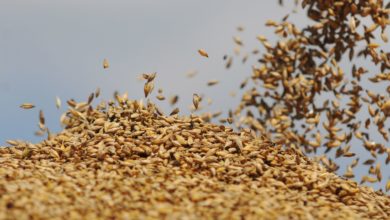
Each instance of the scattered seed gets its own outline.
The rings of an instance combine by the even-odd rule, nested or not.
[[[209,56],[207,52],[203,49],[199,49],[198,51],[201,56],[206,57],[208,58]]]
[[[210,86],[212,86],[217,84],[220,82],[217,80],[212,80],[208,81],[207,85]]]
[[[201,100],[201,97],[197,94],[193,94],[193,104],[195,109],[198,109],[199,104]]]
[[[179,96],[177,95],[175,95],[171,97],[169,102],[170,102],[171,105],[175,105],[178,101],[179,100]]]
[[[105,69],[109,68],[109,63],[107,59],[104,59],[103,62],[103,68]]]
[[[174,115],[178,114],[180,110],[178,109],[180,108],[175,108],[170,114],[171,116]]]
[[[61,108],[61,101],[59,97],[57,95],[56,100],[56,108],[59,109]]]
[[[20,108],[27,109],[31,109],[35,107],[35,105],[30,103],[22,103],[24,104],[20,105]]]

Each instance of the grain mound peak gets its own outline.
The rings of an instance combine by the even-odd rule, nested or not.
[[[307,157],[298,149],[282,147],[248,129],[235,132],[232,128],[205,122],[198,116],[179,116],[175,114],[166,117],[153,103],[132,100],[116,95],[116,101],[104,102],[93,108],[90,103],[79,103],[68,101],[69,109],[61,119],[66,128],[58,134],[52,134],[45,140],[36,144],[19,141],[8,141],[13,146],[0,149],[0,219],[109,219],[243,219],[382,219],[390,218],[390,198],[367,187],[361,187],[354,181],[341,178]]]

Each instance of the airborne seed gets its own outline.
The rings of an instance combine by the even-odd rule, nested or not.
[[[206,57],[208,58],[209,56],[207,52],[203,49],[199,49],[198,52],[201,56]]]
[[[198,109],[200,101],[201,101],[201,97],[197,94],[193,94],[193,104],[195,109]]]
[[[56,100],[56,108],[59,109],[61,108],[61,101],[59,97],[57,95]]]
[[[109,63],[107,59],[104,59],[103,62],[103,68],[105,69],[109,68],[110,64],[109,66]]]
[[[20,105],[20,108],[27,109],[31,109],[35,107],[35,105],[31,103],[22,103],[24,104]]]

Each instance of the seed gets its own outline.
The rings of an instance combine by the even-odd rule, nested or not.
[[[40,124],[45,125],[45,121],[44,114],[42,110],[40,110],[39,113],[39,120]]]
[[[152,81],[150,82],[145,83],[144,88],[144,94],[146,98],[150,93],[151,93],[154,88],[154,82]]]
[[[369,48],[374,49],[379,47],[380,45],[376,43],[371,43],[366,46]]]
[[[241,46],[243,45],[242,40],[238,37],[233,37],[234,42],[238,45]]]
[[[350,28],[352,33],[355,33],[356,31],[356,25],[355,18],[353,17],[351,17],[349,25]]]
[[[146,82],[152,82],[155,78],[157,73],[155,71],[154,73],[148,74],[142,74],[142,78],[146,80],[148,81]]]
[[[174,115],[178,114],[180,110],[178,109],[180,108],[177,108],[173,109],[173,110],[170,114],[170,115]]]
[[[199,104],[201,100],[201,97],[197,94],[193,94],[193,104],[195,109],[198,109]]]
[[[185,75],[189,78],[193,78],[196,74],[197,75],[198,72],[194,70],[190,71]]]
[[[388,100],[382,105],[381,109],[382,111],[387,117],[390,116],[390,99]]]
[[[263,42],[267,41],[266,37],[262,35],[258,35],[256,38],[261,42]]]
[[[24,104],[20,105],[20,108],[27,109],[31,109],[35,107],[35,105],[30,103],[22,103]]]
[[[208,58],[209,56],[207,52],[203,49],[199,49],[198,51],[201,56],[206,57]]]
[[[212,80],[208,81],[207,85],[210,86],[212,86],[217,84],[220,82],[217,80]]]
[[[103,62],[103,68],[105,69],[109,68],[109,63],[107,59],[104,59]]]
[[[95,92],[95,98],[98,98],[100,95],[100,88],[97,88]]]
[[[388,38],[385,32],[382,32],[381,35],[382,40],[386,43],[388,42]]]
[[[242,60],[242,63],[246,63],[247,59],[248,61],[249,55],[250,54],[245,54]]]
[[[94,98],[94,93],[91,93],[88,98],[87,103],[89,106],[91,104]]]
[[[170,98],[170,103],[171,105],[175,105],[178,101],[179,100],[179,96],[177,95],[175,95]]]
[[[61,101],[59,97],[57,95],[56,100],[56,107],[57,109],[61,108]]]
[[[156,96],[157,99],[161,101],[165,100],[165,97],[162,95],[160,94]]]
[[[232,56],[231,58],[230,56],[227,61],[225,66],[227,70],[228,69],[231,67],[233,60]]]

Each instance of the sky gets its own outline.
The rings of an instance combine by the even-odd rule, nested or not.
[[[251,65],[259,58],[251,56],[244,66],[238,58],[234,59],[232,68],[226,71],[222,57],[226,54],[233,55],[234,46],[233,36],[239,36],[244,42],[242,53],[250,52],[257,47],[260,52],[264,51],[255,36],[260,34],[273,38],[272,30],[263,26],[267,19],[279,20],[294,9],[291,4],[281,8],[276,1],[252,0],[243,1],[231,0],[196,1],[170,0],[159,1],[153,0],[134,1],[124,0],[103,1],[97,0],[70,0],[64,1],[42,0],[2,0],[0,4],[0,100],[1,104],[0,117],[0,145],[4,145],[6,140],[17,139],[37,142],[43,139],[33,134],[38,128],[38,113],[41,108],[44,112],[48,127],[55,132],[61,131],[59,117],[67,109],[63,106],[59,111],[55,106],[55,96],[60,97],[63,103],[70,98],[83,102],[98,86],[102,91],[102,99],[111,99],[114,91],[128,92],[131,99],[143,99],[143,82],[136,79],[143,73],[157,72],[154,96],[158,88],[162,88],[167,97],[177,94],[180,96],[178,106],[184,114],[188,115],[193,93],[203,94],[213,100],[213,104],[205,108],[205,112],[232,109],[239,103],[240,96],[230,97],[229,92],[239,90],[240,83],[251,74]],[[308,22],[302,13],[292,15],[291,19],[298,23]],[[20,109],[19,105],[26,102],[34,103],[36,108],[29,110]],[[196,50],[203,48],[211,55],[208,59],[200,56]],[[213,87],[206,87],[207,81],[212,79],[220,80],[220,84]],[[185,74],[195,69],[198,73],[193,79],[188,79]],[[367,172],[367,167],[355,170],[358,177]],[[110,68],[103,70],[102,61],[106,58],[110,63]],[[162,102],[163,110],[167,113],[174,108]],[[237,32],[237,26],[243,26],[245,31]],[[388,178],[390,172],[385,170],[384,179]]]
[[[236,28],[239,24],[246,28],[240,37],[247,37],[248,48],[250,52],[255,45],[260,45],[255,38],[256,34],[272,33],[263,25],[267,18],[279,19],[291,9],[279,7],[276,2],[250,1],[243,2],[226,0],[206,1],[182,1],[178,0],[156,1],[149,0],[137,1],[97,1],[93,0],[49,1],[45,0],[35,1],[2,0],[0,10],[0,98],[2,105],[0,117],[0,144],[9,139],[41,140],[33,135],[37,127],[39,108],[44,111],[49,127],[58,131],[58,118],[61,112],[55,109],[55,97],[58,96],[64,101],[71,98],[82,101],[99,86],[102,90],[103,97],[110,98],[114,91],[129,92],[129,97],[137,99],[142,98],[143,93],[142,89],[143,83],[136,79],[142,73],[157,72],[156,88],[163,88],[166,95],[180,94],[181,105],[185,108],[190,105],[192,93],[204,93],[213,98],[215,107],[228,105],[225,98],[231,90],[237,90],[239,84],[245,77],[242,72],[250,74],[250,65],[236,65],[226,72],[222,58],[225,53],[231,54],[234,46],[232,37],[238,35]],[[33,102],[38,107],[28,112],[17,107],[24,102]],[[206,82],[211,79],[221,80],[221,84],[212,89],[206,87]],[[204,48],[210,55],[210,59],[205,59],[197,54],[198,48]],[[198,71],[198,76],[190,80],[185,77],[186,73],[193,70]],[[110,61],[110,69],[103,70],[102,61],[105,57]]]

